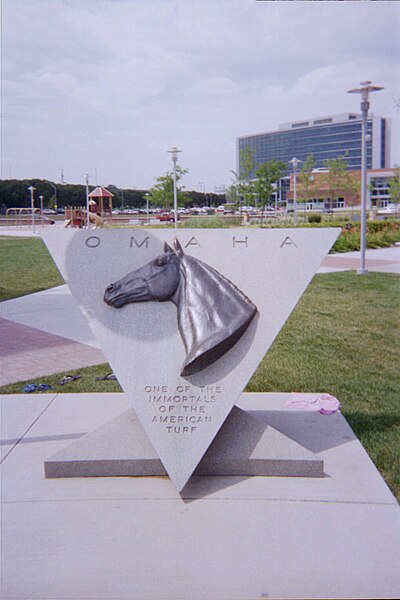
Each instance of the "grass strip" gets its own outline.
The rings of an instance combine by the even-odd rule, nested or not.
[[[1,274],[0,291],[0,301],[11,299],[47,289],[55,286],[62,285],[64,281],[51,258],[43,241],[37,238],[0,237],[0,270]]]
[[[395,495],[400,499],[400,330],[399,326],[400,304],[400,277],[392,274],[372,273],[361,277],[352,271],[325,275],[317,275],[276,339],[274,343],[247,386],[246,391],[259,392],[286,391],[309,392],[326,392],[335,396],[341,401],[343,413]]]

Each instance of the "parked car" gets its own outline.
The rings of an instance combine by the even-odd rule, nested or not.
[[[390,203],[387,205],[377,210],[377,214],[380,215],[393,215],[397,212],[396,209],[396,205],[391,203]]]
[[[160,213],[158,216],[159,221],[164,222],[174,222],[175,218],[174,219],[174,214],[170,212],[163,212],[165,213]],[[179,214],[177,214],[177,220],[181,219],[180,218]]]
[[[40,214],[36,213],[34,215],[34,221],[40,224],[42,223],[47,225],[51,225],[55,223],[55,221],[46,216],[41,216]],[[27,215],[24,219],[25,220],[29,223],[30,220],[31,222],[31,215]]]

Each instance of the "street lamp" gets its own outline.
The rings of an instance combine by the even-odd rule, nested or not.
[[[176,170],[178,154],[178,153],[182,151],[178,150],[175,146],[172,149],[168,151],[171,155],[174,166],[174,181],[173,179],[174,187],[174,228],[177,229],[177,175]]]
[[[293,167],[294,176],[293,197],[294,220],[294,223],[297,223],[297,216],[296,212],[297,200],[297,169],[298,165],[303,161],[300,160],[295,157],[289,161],[290,165],[291,163]]]
[[[89,210],[89,176],[87,173],[85,176],[86,197],[86,227],[88,228],[90,227]]]
[[[43,195],[41,195],[39,196],[40,202],[41,220],[42,227],[44,225],[43,218]]]
[[[151,194],[147,193],[145,195],[146,200],[146,204],[147,220],[147,224],[149,224],[149,201],[150,195]]]
[[[356,273],[360,275],[365,274],[368,272],[365,266],[366,238],[366,227],[367,215],[366,208],[367,186],[367,163],[366,165],[367,120],[369,105],[369,92],[379,91],[385,88],[378,86],[373,86],[370,81],[359,82],[362,87],[348,90],[348,93],[361,93],[361,105],[360,103],[362,117],[361,130],[361,236],[360,259],[360,266]]]
[[[30,191],[31,201],[31,205],[32,223],[32,229],[33,233],[35,233],[34,214],[34,192],[35,188],[32,186],[31,186],[27,189]]]

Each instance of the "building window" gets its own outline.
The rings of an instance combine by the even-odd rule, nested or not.
[[[296,128],[308,126],[309,124],[309,122],[303,122],[299,123],[295,123],[291,125],[292,128]]]
[[[327,118],[325,119],[321,119],[315,120],[312,122],[316,125],[330,123],[332,122],[332,118]]]

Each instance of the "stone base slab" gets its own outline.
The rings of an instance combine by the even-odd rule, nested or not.
[[[240,476],[324,477],[324,471],[322,459],[268,424],[262,413],[258,412],[256,417],[238,407],[234,407],[196,469],[193,475]],[[46,478],[83,477],[139,477],[166,476],[167,473],[134,413],[131,408],[103,426],[87,434],[68,447],[50,457],[44,464]]]

